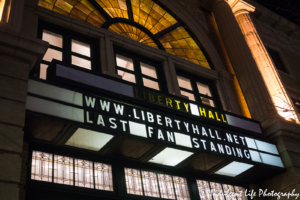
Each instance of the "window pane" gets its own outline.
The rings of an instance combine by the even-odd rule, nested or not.
[[[134,71],[133,63],[132,59],[122,56],[117,54],[116,57],[116,63],[118,67],[122,67],[123,68]]]
[[[201,180],[197,180],[197,184],[199,192],[199,193],[201,200],[212,200],[212,196],[211,196],[209,183],[206,181]]]
[[[211,93],[208,85],[207,85],[197,82],[197,86],[199,93],[200,93],[204,95],[209,96],[211,97]]]
[[[232,185],[222,184],[224,193],[225,195],[226,200],[236,200],[234,193],[234,189]]]
[[[157,179],[156,173],[146,171],[142,171],[142,177],[144,189],[145,196],[156,197],[160,198]]]
[[[172,177],[169,175],[161,174],[157,174],[158,176],[159,184],[160,188],[161,198],[171,199],[175,199],[175,195],[172,181]]]
[[[51,32],[46,30],[43,30],[42,40],[49,42],[50,45],[56,46],[62,48],[62,36]]]
[[[192,91],[193,90],[189,79],[179,76],[177,76],[179,86],[181,87]]]
[[[221,184],[212,182],[210,182],[211,192],[213,196],[214,200],[225,200],[223,195],[221,195],[223,191],[222,190]]]
[[[43,60],[51,62],[53,60],[51,59],[55,59],[61,61],[62,61],[62,52],[49,48],[48,49],[45,55],[44,56]]]
[[[195,101],[195,99],[194,94],[187,92],[186,92],[182,90],[180,90],[181,94],[182,95],[186,96],[190,99],[189,100]]]
[[[143,80],[144,86],[158,90],[159,90],[159,86],[157,82],[151,80],[146,78],[143,78]]]
[[[113,191],[112,173],[111,165],[109,165],[101,163],[94,163],[95,185],[95,189],[111,191]]]
[[[90,57],[90,45],[77,41],[72,39],[72,52],[78,53],[82,55]]]
[[[242,187],[234,186],[235,192],[241,195],[237,195],[237,199],[240,200],[247,200],[247,197],[245,195],[245,189]]]
[[[140,171],[135,169],[127,168],[125,168],[125,174],[126,184],[127,192],[128,194],[143,195],[141,179]]]
[[[140,63],[141,67],[142,74],[152,77],[156,79],[157,79],[157,75],[156,72],[155,67],[142,63]]]
[[[54,155],[54,183],[58,183],[68,185],[73,185],[73,158],[69,157],[62,156],[58,155]]]
[[[94,188],[93,183],[93,163],[90,161],[83,160],[79,159],[75,159],[75,186],[90,188]]]
[[[47,71],[48,65],[42,64],[40,64],[40,79],[42,79],[46,80]]]
[[[187,184],[186,179],[181,177],[173,176],[174,185],[176,194],[177,200],[189,200],[190,198]]]
[[[72,64],[75,65],[91,70],[91,61],[81,58],[72,55]]]
[[[47,153],[38,151],[33,151],[32,154],[31,176],[31,179],[36,180],[50,182],[52,182],[52,154]]]
[[[135,75],[121,70],[117,70],[118,74],[118,75],[122,76],[122,79],[133,83],[136,83],[135,76]]]
[[[213,100],[203,97],[200,97],[203,104],[213,107],[215,107]]]

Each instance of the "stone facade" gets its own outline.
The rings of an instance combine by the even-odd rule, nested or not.
[[[277,114],[258,66],[256,54],[259,50],[251,50],[251,44],[262,42],[262,44],[275,50],[279,53],[288,73],[277,71],[284,88],[290,98],[300,100],[300,70],[299,66],[300,58],[300,28],[256,3],[251,1],[246,1],[255,9],[235,17],[232,4],[224,0],[202,1],[176,1],[161,0],[160,2],[178,16],[191,30],[203,46],[213,63],[215,70],[210,70],[163,51],[152,48],[123,37],[117,34],[86,23],[45,9],[37,6],[39,0],[12,0],[11,23],[6,24],[0,23],[0,179],[0,199],[7,200],[25,200],[26,191],[24,188],[26,181],[28,146],[23,137],[23,130],[26,116],[25,107],[29,74],[33,66],[38,65],[43,57],[48,47],[48,43],[37,38],[38,20],[41,19],[94,38],[98,39],[100,44],[101,73],[120,78],[116,73],[113,52],[113,44],[151,58],[162,61],[168,90],[170,94],[181,96],[176,76],[175,67],[214,81],[216,85],[224,110],[255,119],[261,122],[265,137],[276,143],[285,166],[286,171],[260,184],[250,186],[254,189],[261,188],[285,192],[295,190],[300,193],[300,125],[295,122],[290,122],[283,119]],[[252,30],[244,31],[241,23],[243,17],[253,21],[256,37],[250,45],[247,39]],[[265,49],[263,55],[271,62]]]

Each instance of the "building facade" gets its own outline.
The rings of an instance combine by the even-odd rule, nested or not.
[[[299,114],[300,110],[299,69],[300,28],[296,25],[255,2],[248,0],[185,0],[1,0],[0,5],[0,161],[0,199],[6,200],[69,199],[209,199],[277,199],[278,191],[282,199],[288,199],[285,194],[290,192],[293,200],[300,192],[300,137]]]

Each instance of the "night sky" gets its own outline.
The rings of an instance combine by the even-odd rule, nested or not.
[[[293,22],[300,26],[300,0],[254,0],[264,6],[280,15]]]

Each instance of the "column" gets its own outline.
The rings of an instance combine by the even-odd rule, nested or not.
[[[224,0],[213,0],[210,5],[212,10],[222,38],[224,44],[233,67],[238,79],[253,119],[259,120],[264,127],[266,125],[275,118],[279,117],[277,114],[267,89],[254,59],[237,22],[228,3]]]
[[[278,74],[277,70],[268,53],[258,34],[250,16],[249,11],[252,11],[251,6],[241,1],[232,8],[232,9],[242,32],[250,49],[267,88],[276,109],[279,114],[286,119],[291,119],[298,120],[296,114],[294,110],[291,102],[282,84]]]

